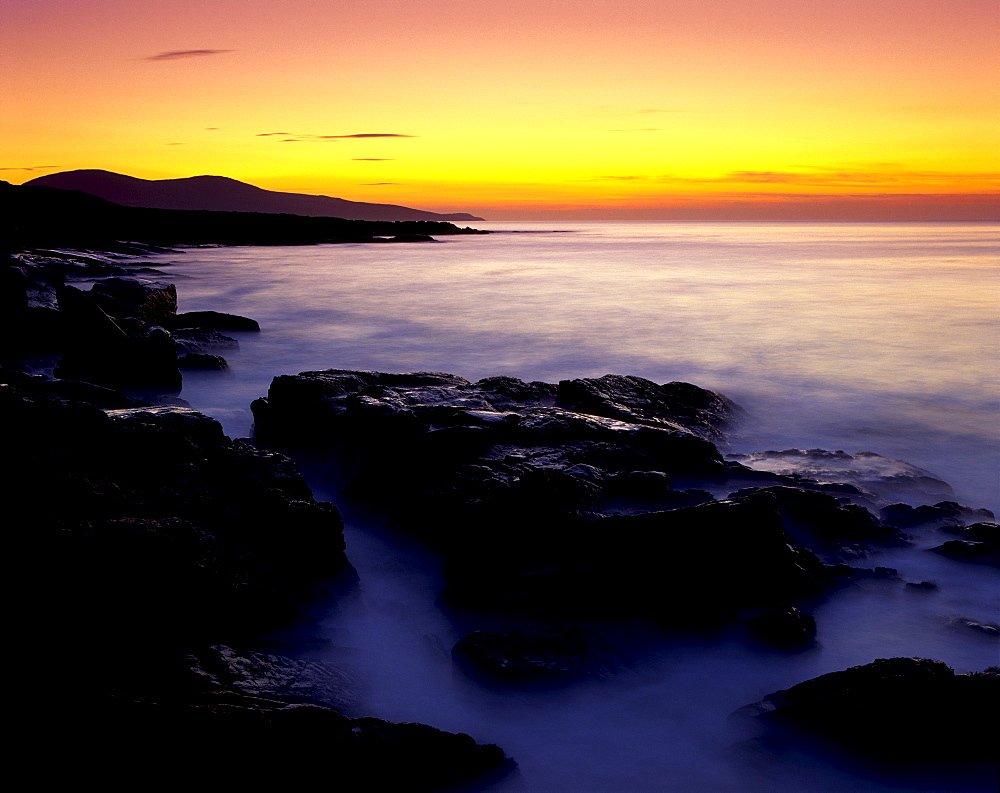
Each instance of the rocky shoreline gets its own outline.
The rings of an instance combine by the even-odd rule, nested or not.
[[[254,403],[255,442],[226,438],[217,423],[177,400],[184,367],[222,368],[234,334],[259,332],[252,319],[208,312],[177,314],[176,289],[157,273],[103,255],[18,253],[0,262],[2,431],[11,465],[4,482],[19,558],[34,562],[29,610],[31,699],[25,712],[27,751],[43,755],[57,744],[74,771],[122,785],[152,764],[217,780],[312,780],[321,766],[347,789],[437,790],[510,773],[515,764],[499,748],[423,725],[393,724],[359,714],[357,684],[346,670],[283,655],[266,641],[319,600],[333,606],[356,585],[336,507],[315,500],[288,454],[331,455],[345,473],[343,497],[440,552],[445,560],[445,602],[469,613],[500,614],[523,627],[469,634],[453,650],[457,668],[508,685],[556,685],[570,679],[612,677],[622,663],[592,622],[641,619],[667,630],[703,630],[720,625],[742,624],[749,640],[788,653],[812,646],[817,629],[809,606],[837,588],[868,577],[917,588],[889,569],[858,566],[872,549],[905,545],[914,528],[941,533],[938,552],[970,564],[998,564],[998,530],[991,514],[943,499],[928,505],[895,502],[899,489],[948,495],[947,485],[879,458],[787,449],[756,460],[726,458],[717,447],[741,412],[725,396],[685,383],[660,384],[622,374],[541,384],[497,376],[473,383],[451,374],[328,370],[276,377],[267,395]],[[939,661],[884,659],[779,691],[745,712],[770,736],[800,731],[887,763],[984,763],[992,759],[983,728],[1000,674],[955,675]],[[169,395],[154,406],[119,390],[140,385]],[[54,377],[35,374],[24,364],[42,355],[55,362]],[[864,468],[856,477],[823,474]]]

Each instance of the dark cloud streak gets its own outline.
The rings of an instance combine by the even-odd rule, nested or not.
[[[224,49],[199,49],[195,50],[186,50],[162,52],[152,56],[148,56],[143,60],[156,61],[163,61],[222,54],[234,52],[234,50]]]
[[[40,170],[47,170],[59,168],[61,166],[55,165],[43,165],[41,166],[17,167],[0,167],[0,171],[25,171],[30,172]]]

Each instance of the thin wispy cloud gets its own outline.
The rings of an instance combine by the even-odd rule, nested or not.
[[[196,49],[192,50],[183,50],[162,52],[152,56],[148,56],[143,60],[156,61],[163,61],[183,59],[187,58],[209,56],[234,52],[234,50],[226,49]]]
[[[870,168],[848,168],[816,167],[809,171],[788,171],[748,170],[732,171],[717,176],[701,177],[689,177],[672,174],[646,175],[601,175],[584,181],[646,181],[658,183],[755,185],[775,185],[832,187],[904,184],[953,184],[956,180],[986,182],[1000,178],[1000,174],[990,173],[959,174],[940,172],[893,169],[881,170],[877,165]]]
[[[649,132],[660,131],[659,128],[632,128],[630,129],[614,129],[608,130],[611,132]]]
[[[0,171],[22,171],[29,172],[54,169],[61,167],[56,165],[43,165],[41,166],[15,167],[0,167]]]
[[[361,183],[361,186],[376,186],[397,185],[401,183],[387,182],[379,182],[377,183]]]
[[[397,133],[361,133],[334,135],[303,134],[284,132],[269,132],[267,133],[258,133],[256,137],[283,137],[282,142],[318,142],[351,139],[390,138],[412,138],[417,136]]]
[[[352,158],[352,161],[371,161],[375,162],[388,161],[392,161],[392,158]]]

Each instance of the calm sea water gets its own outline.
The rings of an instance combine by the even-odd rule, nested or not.
[[[183,398],[221,420],[230,436],[250,434],[249,401],[264,394],[273,375],[322,368],[448,371],[472,379],[499,374],[551,381],[613,372],[697,383],[732,396],[750,412],[732,451],[815,447],[874,452],[914,462],[951,482],[964,504],[997,508],[998,435],[996,257],[1000,223],[528,223],[480,223],[503,234],[454,238],[435,244],[200,249],[153,258],[178,284],[181,310],[222,310],[257,318],[264,333],[242,335],[228,373],[186,374]],[[421,721],[500,744],[522,764],[517,789],[537,793],[699,793],[986,790],[982,780],[878,779],[812,757],[755,755],[736,750],[726,716],[743,705],[814,675],[897,655],[938,658],[964,673],[997,663],[996,640],[949,622],[954,617],[996,622],[995,578],[988,570],[939,558],[918,548],[874,556],[865,563],[895,566],[907,581],[936,580],[940,590],[916,595],[897,585],[872,585],[842,592],[816,609],[820,645],[793,656],[761,654],[730,634],[695,640],[648,636],[648,658],[613,681],[546,693],[497,693],[478,688],[453,670],[447,651],[465,631],[484,626],[443,613],[434,603],[441,571],[430,555],[374,528],[350,523],[347,552],[361,574],[360,594],[326,622],[333,660],[354,665],[369,686],[364,712],[396,720]],[[329,483],[313,478],[317,495],[337,501]],[[645,629],[625,626],[633,641]]]
[[[969,505],[999,507],[997,477],[1000,443],[998,384],[997,257],[1000,225],[980,223],[525,223],[480,224],[505,233],[454,238],[435,244],[200,249],[160,259],[177,262],[182,310],[216,309],[254,316],[266,330],[259,338],[241,337],[243,348],[228,375],[188,375],[184,397],[222,419],[230,435],[246,436],[250,429],[249,401],[264,393],[272,375],[321,368],[448,371],[472,379],[498,374],[549,381],[610,373],[635,374],[658,381],[685,380],[723,392],[750,410],[732,451],[814,447],[874,452],[907,460],[945,477]]]

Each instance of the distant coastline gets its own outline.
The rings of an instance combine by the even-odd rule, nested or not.
[[[123,206],[80,191],[33,185],[17,186],[0,180],[0,210],[6,227],[0,240],[0,248],[8,252],[36,248],[62,248],[112,251],[121,250],[123,242],[166,247],[185,245],[296,245],[383,242],[431,242],[431,235],[479,234],[488,232],[435,220],[356,220],[333,217],[312,217],[290,214],[182,209],[163,209]]]

